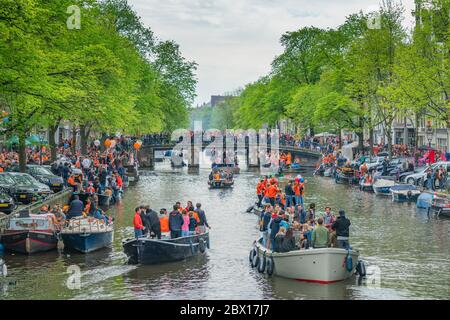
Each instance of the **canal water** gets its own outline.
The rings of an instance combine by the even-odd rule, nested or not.
[[[426,212],[417,211],[415,204],[392,203],[390,198],[381,198],[348,186],[336,185],[332,179],[307,175],[306,204],[314,202],[322,213],[325,206],[331,206],[335,214],[339,208],[344,208],[352,222],[351,233],[351,245],[360,251],[363,259],[372,273],[371,280],[358,284],[356,277],[344,282],[327,285],[304,283],[260,274],[249,266],[248,254],[253,242],[259,235],[254,214],[245,213],[255,198],[255,185],[259,177],[258,173],[244,172],[236,176],[234,190],[209,190],[207,184],[208,170],[201,170],[199,174],[189,174],[185,171],[173,171],[163,166],[157,172],[143,172],[137,185],[129,188],[121,203],[108,212],[115,217],[115,237],[113,248],[89,254],[65,253],[53,252],[28,256],[7,254],[3,256],[8,268],[8,277],[0,283],[0,299],[223,299],[446,299],[450,298],[450,246],[450,219],[428,218]],[[121,246],[122,240],[133,235],[132,220],[135,206],[147,203],[158,212],[161,207],[169,209],[177,200],[184,204],[189,200],[202,203],[211,226],[211,247],[206,256],[194,258],[183,262],[153,266],[141,266],[127,265]],[[80,271],[80,289],[73,289],[74,282],[69,277],[78,267]]]

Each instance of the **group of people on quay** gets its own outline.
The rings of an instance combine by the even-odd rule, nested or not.
[[[134,232],[137,239],[144,237],[163,239],[173,239],[205,233],[210,227],[207,220],[205,212],[202,208],[201,203],[196,203],[195,208],[192,201],[188,201],[184,209],[179,201],[173,205],[173,209],[170,213],[164,208],[160,209],[159,214],[148,206],[140,206],[136,208],[133,220]]]
[[[259,219],[259,225],[263,241],[263,245],[275,252],[287,252],[300,249],[336,247],[345,249],[349,247],[349,227],[351,223],[345,214],[345,210],[339,210],[339,214],[336,218],[330,207],[326,207],[323,215],[317,214],[315,202],[305,206],[304,201],[306,182],[304,178],[299,175],[293,180],[289,180],[283,191],[279,186],[279,182],[275,177],[269,178],[267,176],[258,183],[256,190],[258,198],[257,208],[262,208]]]

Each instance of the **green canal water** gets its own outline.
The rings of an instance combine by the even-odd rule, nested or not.
[[[306,203],[315,202],[320,212],[330,205],[335,213],[340,208],[344,208],[352,222],[351,233],[351,245],[359,250],[362,258],[375,274],[374,281],[358,284],[356,278],[329,285],[303,283],[276,277],[268,277],[251,268],[248,262],[248,253],[254,240],[259,236],[255,215],[244,212],[255,199],[255,184],[259,177],[257,173],[244,172],[236,177],[235,186],[233,190],[209,190],[207,186],[208,170],[201,170],[199,174],[190,175],[183,171],[174,172],[163,166],[155,172],[144,172],[138,184],[128,189],[121,203],[108,212],[115,217],[115,240],[112,248],[89,254],[51,252],[27,256],[7,253],[2,257],[8,268],[8,276],[0,285],[0,299],[222,299],[450,299],[450,219],[428,218],[426,212],[417,210],[415,204],[392,203],[390,198],[381,198],[348,186],[336,185],[331,179],[308,176]],[[153,266],[141,266],[127,265],[121,246],[122,240],[133,235],[132,222],[134,207],[140,204],[150,204],[157,212],[161,208],[169,208],[178,200],[184,204],[189,200],[202,203],[211,226],[211,247],[206,256],[194,258],[183,262]],[[80,289],[72,289],[68,271],[75,266],[80,270]]]

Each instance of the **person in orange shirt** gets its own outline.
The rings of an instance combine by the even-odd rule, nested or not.
[[[295,180],[295,182],[292,188],[293,188],[295,201],[295,202],[296,207],[299,203],[300,204],[301,191],[300,190],[300,182],[297,180]]]
[[[167,237],[170,235],[169,220],[168,214],[166,209],[161,209],[160,212],[160,217],[159,215],[161,229],[161,233],[163,237]]]
[[[143,233],[144,227],[141,217],[140,212],[141,214],[141,210],[140,208],[136,208],[135,210],[135,214],[133,219],[133,223],[135,234],[135,236],[138,240],[138,238],[142,237]]]
[[[275,183],[273,183],[268,187],[267,192],[267,196],[272,206],[274,206],[278,191],[278,188]]]
[[[287,154],[286,160],[286,164],[289,168],[291,166],[292,162],[292,156],[290,152]]]
[[[260,207],[263,199],[264,193],[263,195],[264,189],[264,180],[260,180],[260,181],[257,185],[256,191],[257,193],[258,201],[257,206]]]

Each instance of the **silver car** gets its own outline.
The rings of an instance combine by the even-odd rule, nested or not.
[[[427,169],[430,167],[423,167],[422,169],[418,170],[418,172],[407,176],[404,180],[407,184],[411,184],[421,186],[423,185],[426,179],[427,173]],[[434,170],[442,166],[448,171],[450,171],[450,162],[438,162],[431,165],[431,169]]]

